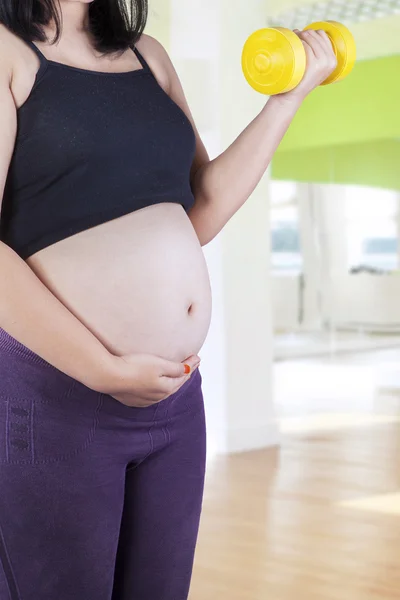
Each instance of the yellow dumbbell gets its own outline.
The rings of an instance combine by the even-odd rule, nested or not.
[[[284,93],[294,89],[300,82],[304,76],[306,65],[306,54],[302,41],[294,32],[288,29],[278,27],[261,29],[255,32],[249,37],[244,46],[242,56],[242,64],[243,72],[249,84],[258,92],[268,95]],[[342,24],[334,21],[314,22],[304,30],[324,30],[328,35],[332,43],[337,59],[337,68],[321,85],[325,85],[342,80],[352,71],[356,60],[356,46],[354,38],[349,29]]]

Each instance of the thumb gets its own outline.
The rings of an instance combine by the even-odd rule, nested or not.
[[[162,370],[162,376],[170,377],[175,378],[179,378],[191,374],[194,369],[199,365],[200,361],[199,356],[191,356],[182,363],[177,363],[170,361],[163,361]]]

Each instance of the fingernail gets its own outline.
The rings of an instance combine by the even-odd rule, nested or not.
[[[191,370],[191,369],[190,365],[186,364],[184,364],[185,372],[185,374],[190,374]]]

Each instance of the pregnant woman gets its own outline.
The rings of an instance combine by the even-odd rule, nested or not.
[[[308,70],[300,86],[290,94],[274,97],[232,145],[211,162],[193,122],[179,79],[162,45],[143,33],[147,14],[146,0],[2,0],[0,7],[0,212],[0,599],[5,600],[182,600],[187,599],[202,501],[205,455],[205,424],[198,355],[208,331],[211,308],[209,279],[201,247],[213,239],[254,190],[304,97],[333,71],[335,59],[328,37],[322,32],[299,33],[308,54]]]

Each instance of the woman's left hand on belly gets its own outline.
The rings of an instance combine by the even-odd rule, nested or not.
[[[165,360],[157,356],[145,354],[134,354],[120,357],[113,356],[112,370],[108,381],[101,391],[110,395],[125,405],[133,407],[147,407],[159,402],[179,390],[189,378],[194,370],[198,368],[200,361],[199,356],[192,356],[181,363]]]

